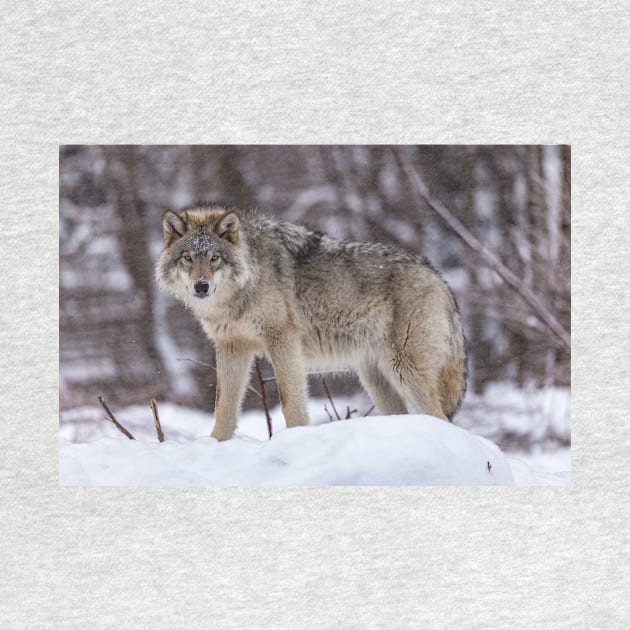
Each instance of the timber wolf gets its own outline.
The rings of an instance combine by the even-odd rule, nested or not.
[[[338,241],[304,227],[242,212],[234,208],[202,204],[179,212],[165,210],[162,223],[165,246],[156,267],[157,283],[184,303],[192,312],[215,345],[218,376],[215,427],[211,435],[220,441],[232,438],[254,356],[266,356],[273,366],[287,428],[308,424],[306,368],[325,369],[344,366],[356,369],[362,384],[381,414],[407,414],[407,400],[419,411],[450,421],[461,403],[466,383],[464,338],[459,314],[452,292],[426,259],[387,245]]]

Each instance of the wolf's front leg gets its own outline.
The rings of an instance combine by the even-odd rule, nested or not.
[[[237,342],[216,342],[217,377],[217,394],[215,408],[216,423],[211,436],[220,441],[228,440],[232,437],[236,427],[237,415],[249,377],[249,371],[253,357],[251,349]]]
[[[267,336],[267,352],[273,367],[280,396],[282,409],[286,422],[287,427],[303,426],[308,424],[308,417],[306,407],[307,395],[306,380],[300,341],[296,334],[279,331]]]

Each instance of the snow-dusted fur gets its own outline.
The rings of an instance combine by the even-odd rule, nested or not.
[[[354,367],[381,415],[406,413],[409,400],[417,411],[450,420],[462,401],[466,378],[464,340],[459,313],[449,288],[426,259],[390,246],[336,241],[308,228],[253,215],[245,216],[235,209],[202,205],[181,212],[165,211],[163,221],[165,248],[156,266],[156,281],[188,306],[216,347],[218,382],[214,437],[222,441],[232,436],[254,355],[266,356],[273,365],[287,427],[309,424],[306,408],[306,368]]]

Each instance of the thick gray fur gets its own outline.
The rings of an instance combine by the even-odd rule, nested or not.
[[[166,247],[156,265],[157,282],[190,308],[216,347],[218,376],[216,423],[212,435],[220,440],[232,438],[253,359],[255,355],[267,357],[273,365],[288,428],[308,424],[306,370],[352,367],[382,415],[406,413],[408,401],[419,412],[450,420],[461,403],[466,383],[464,339],[460,317],[452,292],[426,259],[387,245],[338,241],[304,227],[254,215],[244,216],[236,209],[202,204],[178,213],[168,210],[164,213],[163,228]],[[201,298],[196,290],[200,282],[210,288]]]

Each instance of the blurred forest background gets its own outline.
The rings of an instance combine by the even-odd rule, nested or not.
[[[390,243],[427,256],[442,273],[456,295],[464,320],[468,345],[469,389],[464,407],[454,422],[473,428],[484,412],[479,406],[487,389],[504,383],[536,395],[570,385],[570,146],[374,146],[294,145],[99,146],[60,146],[60,412],[95,405],[97,395],[103,395],[111,405],[146,404],[150,398],[213,411],[215,372],[194,361],[214,363],[212,346],[193,317],[181,304],[158,290],[153,277],[154,264],[162,248],[161,215],[164,208],[180,209],[198,201],[230,203],[319,229],[336,238]],[[519,440],[541,439],[567,445],[570,438],[567,418],[559,423],[545,420],[543,430],[514,432],[513,426],[492,437],[504,446],[517,434]],[[332,378],[328,383],[334,396],[349,396],[361,388],[355,378]],[[311,377],[311,396],[323,396],[320,379]],[[497,264],[518,280],[516,288],[497,272]],[[427,193],[451,218],[446,221],[426,199]],[[258,400],[250,395],[244,405],[260,405]],[[536,304],[523,298],[524,294],[536,296]],[[535,413],[526,422],[541,424]]]

